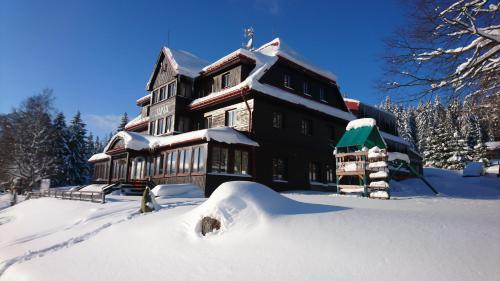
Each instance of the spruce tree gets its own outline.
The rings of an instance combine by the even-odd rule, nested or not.
[[[76,112],[78,113],[72,119],[68,128],[69,134],[69,139],[68,146],[71,152],[69,159],[68,157],[69,176],[69,180],[70,184],[77,185],[81,185],[87,183],[90,177],[90,173],[88,159],[85,124],[82,121],[80,112]]]
[[[67,128],[64,114],[60,112],[57,114],[53,124],[54,130],[54,141],[53,139],[54,150],[55,164],[56,166],[52,184],[54,186],[64,186],[68,184],[69,177],[68,172],[68,159],[71,153],[68,146],[69,136],[68,128]]]
[[[445,122],[442,121],[445,119],[445,111],[440,101],[439,97],[436,97],[432,112],[433,123],[431,129],[431,133],[428,139],[428,145],[426,149],[426,158],[429,159],[425,162],[430,165],[439,168],[443,168],[446,164],[446,160],[449,158],[447,149],[445,145],[447,141],[447,135]]]
[[[416,130],[417,150],[423,155],[427,146],[427,139],[429,135],[429,128],[430,130],[429,123],[430,123],[429,118],[429,108],[430,106],[428,102],[425,106],[420,102],[416,110],[415,117],[416,126]],[[425,162],[425,156],[424,159]]]
[[[129,119],[127,113],[125,112],[121,118],[121,120],[119,125],[117,129],[117,132],[124,131],[125,129],[125,127],[129,121]]]

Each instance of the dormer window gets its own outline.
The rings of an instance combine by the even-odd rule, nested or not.
[[[221,87],[222,89],[226,88],[230,86],[230,74],[229,72],[222,75],[221,84],[222,82]]]
[[[288,88],[292,88],[292,79],[290,75],[288,74],[284,74],[284,86]]]
[[[310,96],[310,85],[308,81],[304,81],[303,84],[303,94]]]
[[[321,101],[325,101],[326,103],[326,93],[324,88],[322,86],[319,90],[319,96]]]

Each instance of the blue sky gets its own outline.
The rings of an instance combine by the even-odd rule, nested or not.
[[[374,104],[382,101],[383,95],[374,88],[374,82],[381,74],[379,55],[383,52],[383,40],[399,25],[404,24],[401,4],[398,0],[376,1],[308,1],[255,0],[239,1],[233,0],[211,1],[148,1],[46,0],[42,1],[0,0],[0,113],[8,112],[25,98],[47,88],[54,89],[57,108],[64,112],[68,120],[79,109],[92,132],[102,136],[115,127],[120,115],[126,112],[135,117],[140,109],[135,104],[136,99],[146,94],[145,86],[161,46],[166,45],[169,36],[170,47],[189,51],[209,61],[213,61],[240,47],[244,41],[243,28],[252,26],[255,30],[255,45],[260,45],[279,36],[292,48],[316,65],[336,73],[343,94]]]

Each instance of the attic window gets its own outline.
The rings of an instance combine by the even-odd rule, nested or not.
[[[288,74],[284,74],[284,86],[288,88],[292,88],[292,80],[290,75]]]
[[[221,88],[226,88],[230,86],[230,74],[229,72],[222,75],[221,84],[222,82]]]

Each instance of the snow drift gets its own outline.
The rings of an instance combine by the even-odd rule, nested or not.
[[[318,212],[323,212],[337,209],[331,206],[308,204],[295,201],[284,196],[261,184],[247,181],[233,181],[221,184],[210,197],[208,200],[187,214],[188,225],[193,229],[196,234],[200,235],[201,227],[201,221],[203,217],[210,217],[218,220],[221,224],[220,230],[214,233],[220,233],[228,230],[232,228],[241,229],[247,229],[260,223],[283,215],[300,214]]]
[[[193,197],[200,198],[204,197],[203,193],[200,188],[196,185],[192,184],[165,184],[161,185],[156,185],[152,190],[153,195],[158,197],[173,196],[177,196],[186,198],[187,197]]]

